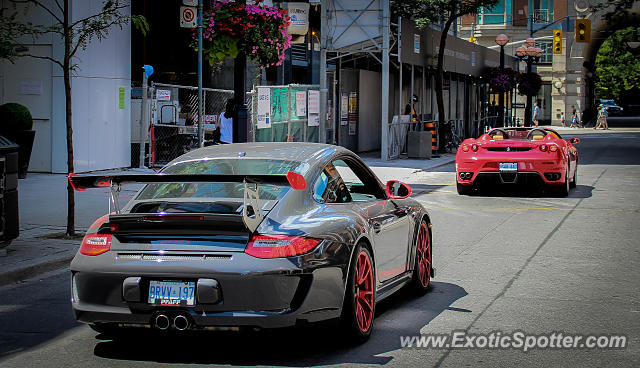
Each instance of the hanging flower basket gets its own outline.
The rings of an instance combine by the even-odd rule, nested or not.
[[[500,68],[492,68],[486,73],[485,78],[487,78],[489,85],[492,91],[498,93],[503,93],[512,90],[516,86],[518,74],[517,72],[510,68],[504,68],[501,72]]]
[[[520,75],[518,83],[518,90],[521,95],[532,96],[536,95],[539,91],[541,89],[542,83],[541,77],[536,73],[525,73]]]
[[[203,56],[211,65],[222,62],[227,57],[236,57],[239,52],[245,52],[248,58],[263,68],[275,65],[280,65],[285,59],[284,53],[291,45],[291,36],[287,31],[290,18],[285,10],[273,7],[259,5],[262,0],[258,0],[251,4],[243,4],[230,1],[215,1],[210,9],[204,12],[203,21]],[[192,46],[197,51],[197,37],[195,34]]]

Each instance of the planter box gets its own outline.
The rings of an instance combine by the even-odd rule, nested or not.
[[[432,133],[423,131],[409,131],[408,134],[408,145],[407,149],[408,157],[411,158],[430,159],[432,151]]]

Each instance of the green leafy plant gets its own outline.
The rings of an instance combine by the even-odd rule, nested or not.
[[[17,103],[7,103],[0,106],[0,120],[2,123],[0,126],[0,135],[11,135],[13,132],[25,130],[32,130],[33,124],[32,116],[27,107]]]

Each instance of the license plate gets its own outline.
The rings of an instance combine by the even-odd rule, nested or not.
[[[502,162],[504,163],[499,163],[499,171],[503,171],[507,172],[516,171],[518,170],[518,165],[517,163],[505,162],[507,163]]]
[[[189,306],[194,305],[195,282],[171,281],[158,281],[150,280],[148,303],[153,304],[172,306],[188,305]]]

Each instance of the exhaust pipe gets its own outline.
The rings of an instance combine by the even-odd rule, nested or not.
[[[183,315],[178,315],[174,318],[173,323],[173,325],[176,330],[181,331],[188,329],[190,324],[188,318]]]
[[[170,325],[170,321],[168,317],[164,314],[160,314],[156,316],[155,321],[155,327],[160,330],[166,330],[168,329]]]

